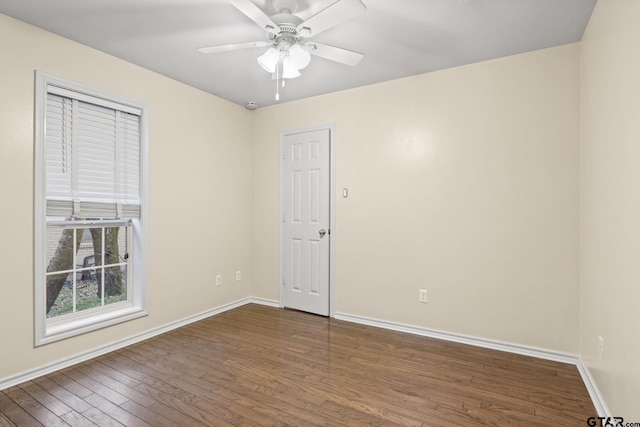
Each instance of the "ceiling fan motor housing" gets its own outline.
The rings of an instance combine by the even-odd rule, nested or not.
[[[273,41],[276,48],[281,51],[286,51],[294,44],[301,41],[304,37],[299,36],[297,30],[298,25],[304,21],[297,16],[286,13],[281,13],[272,16],[271,18],[274,23],[278,25],[278,29],[277,33],[274,31],[268,33],[269,40]]]

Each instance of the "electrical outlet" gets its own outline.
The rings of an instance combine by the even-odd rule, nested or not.
[[[420,290],[419,291],[419,302],[423,303],[427,303],[427,290],[422,289]]]
[[[599,347],[599,359],[602,360],[604,359],[604,341],[602,336],[600,336],[598,337]]]
[[[241,271],[236,271],[236,281],[240,281],[241,279]]]
[[[217,275],[216,278],[216,286],[221,286],[222,284],[222,277],[221,275]]]

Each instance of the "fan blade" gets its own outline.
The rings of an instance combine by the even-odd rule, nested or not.
[[[266,41],[260,41],[256,42],[251,42],[235,44],[219,45],[215,46],[203,47],[197,48],[198,51],[205,54],[209,54],[225,52],[234,50],[249,49],[247,48],[262,47],[270,46],[274,43]]]
[[[341,63],[346,65],[355,66],[363,59],[364,54],[336,47],[313,42],[309,42],[304,47],[308,50],[310,54]]]
[[[361,0],[338,0],[330,6],[317,13],[306,21],[302,23],[297,27],[297,31],[305,35],[305,37],[314,36],[341,23],[346,21],[363,12],[366,11],[366,7]],[[309,36],[305,34],[310,33]]]
[[[229,0],[229,2],[248,17],[259,25],[263,30],[270,31],[275,31],[279,28],[271,19],[268,15],[267,15],[250,0]]]

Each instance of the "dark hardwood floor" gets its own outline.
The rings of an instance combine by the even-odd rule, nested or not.
[[[341,426],[373,425],[428,426],[509,425],[520,426],[584,426],[596,412],[575,366],[364,326],[302,313],[250,304],[242,307],[0,392],[0,426],[86,426],[203,426],[245,425],[250,426],[316,425]]]

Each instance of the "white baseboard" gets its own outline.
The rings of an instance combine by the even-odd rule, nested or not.
[[[598,388],[596,383],[589,370],[584,363],[580,356],[578,359],[577,367],[587,390],[599,416],[602,417],[611,417],[613,416],[609,410]]]
[[[94,349],[59,361],[53,362],[42,367],[38,368],[0,380],[0,391],[13,386],[70,366],[80,363],[99,356],[125,347],[173,330],[204,319],[239,307],[251,303],[269,305],[269,301],[255,298],[245,298],[197,314],[124,339],[111,344]]]
[[[266,299],[262,298],[252,297],[249,302],[262,305],[276,308],[280,308],[281,307],[280,302],[276,300]]]
[[[341,313],[336,313],[336,319],[377,327],[407,333],[434,338],[496,350],[528,356],[554,361],[577,365],[579,357],[576,355],[549,350],[509,343],[441,331],[409,325]]]

